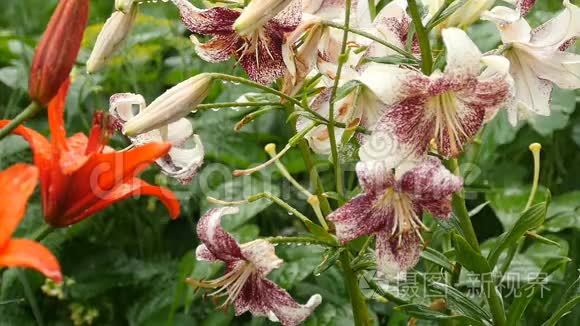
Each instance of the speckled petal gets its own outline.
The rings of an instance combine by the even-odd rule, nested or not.
[[[225,61],[229,59],[243,43],[236,34],[230,34],[226,35],[220,35],[216,36],[207,42],[205,43],[200,43],[195,36],[191,36],[191,39],[195,46],[195,50],[199,57],[206,61],[216,63]]]
[[[276,256],[274,245],[265,240],[260,239],[247,243],[241,245],[242,253],[247,260],[257,269],[261,276],[265,278],[271,271],[280,267],[284,262]]]
[[[240,315],[249,310],[255,316],[263,316],[267,317],[271,320],[280,322],[283,326],[292,326],[299,325],[310,316],[322,300],[321,296],[317,294],[312,296],[305,305],[299,304],[283,289],[274,283],[266,279],[261,278],[255,273],[245,284],[235,302],[235,307],[236,315]]]
[[[580,8],[570,3],[569,0],[564,0],[565,9],[555,17],[533,30],[532,34],[531,43],[536,46],[543,47],[547,47],[553,50],[564,50],[561,46],[567,46],[570,40],[580,37]]]
[[[240,12],[222,7],[215,7],[210,9],[204,10],[197,8],[187,0],[172,0],[179,10],[183,24],[192,32],[194,33],[206,35],[226,35],[234,33],[233,24],[240,14]]]
[[[421,208],[429,211],[436,216],[442,218],[447,218],[451,212],[451,194],[461,190],[463,183],[461,178],[454,175],[442,165],[439,159],[433,157],[429,157],[403,175],[399,181],[399,185],[402,191],[412,196],[413,202]]]
[[[386,232],[382,232],[377,235],[376,242],[377,270],[380,276],[388,278],[397,278],[401,277],[403,273],[415,266],[418,262],[422,251],[422,246],[420,238],[413,232],[407,232],[402,235],[402,240],[399,246],[398,237],[392,237]]]
[[[336,229],[336,235],[341,242],[345,243],[365,235],[370,235],[386,228],[389,223],[393,220],[393,209],[389,206],[381,206],[378,202],[381,194],[370,193],[368,194],[362,194],[357,196],[335,211],[328,216],[328,220],[332,221],[335,225]]]
[[[282,50],[283,36],[276,29],[276,25],[268,23],[265,27],[265,31],[258,41],[257,49],[253,50],[239,50],[237,54],[240,63],[251,79],[262,84],[266,85],[270,84],[278,78],[283,76],[287,71],[283,58]]]
[[[234,238],[221,227],[221,219],[224,215],[237,214],[240,210],[235,207],[211,208],[199,221],[197,227],[197,231],[199,238],[206,247],[209,252],[216,258],[227,263],[237,262],[235,261],[245,260],[240,247]],[[200,249],[202,254],[200,258],[203,259],[208,257],[208,255],[203,254],[204,249]]]
[[[285,33],[291,32],[298,27],[302,20],[302,5],[301,0],[295,0],[273,18],[271,21],[279,26],[281,31]]]
[[[480,69],[480,62],[482,55],[479,49],[463,30],[455,28],[447,28],[442,31],[442,37],[445,44],[447,56],[447,65],[445,69],[445,74],[453,79],[464,80],[476,77],[479,73]]]

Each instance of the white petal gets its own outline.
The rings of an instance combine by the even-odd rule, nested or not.
[[[561,88],[570,89],[576,89],[580,88],[580,55],[559,51],[533,50],[535,51],[524,52],[520,55],[526,57],[526,61],[530,63],[530,67],[539,78],[551,81]]]
[[[480,50],[464,31],[456,28],[447,28],[442,31],[442,37],[447,50],[447,66],[445,70],[446,75],[450,74],[456,78],[476,77],[479,73],[480,69],[480,62],[482,55]]]
[[[410,91],[416,91],[410,89],[409,84],[411,82],[415,83],[420,81],[423,77],[421,73],[409,69],[405,69],[395,66],[376,63],[371,63],[364,68],[366,68],[358,79],[360,81],[369,89],[386,105],[391,105],[410,95]]]
[[[580,8],[572,4],[568,0],[564,0],[565,9],[558,15],[534,30],[531,41],[535,46],[549,47],[555,50],[573,38],[580,37]]]
[[[482,15],[482,19],[494,22],[500,32],[503,44],[506,44],[514,42],[530,42],[532,29],[526,20],[522,18],[519,11],[506,7],[498,6],[487,12]]]
[[[525,60],[526,58],[519,55],[519,53],[512,52],[508,54],[511,64],[511,74],[514,80],[516,89],[516,94],[518,102],[525,107],[525,109],[536,114],[545,115],[550,115],[550,108],[549,103],[552,86],[551,82],[538,78],[532,68],[532,63]]]
[[[283,260],[278,257],[275,252],[275,247],[270,242],[260,239],[240,245],[242,252],[246,259],[254,265],[262,277],[266,277],[271,271],[278,268],[283,264]]]
[[[121,123],[125,123],[133,118],[143,110],[146,106],[146,102],[143,96],[139,94],[127,93],[120,93],[118,94],[114,94],[110,99],[109,113],[115,118],[119,120]]]

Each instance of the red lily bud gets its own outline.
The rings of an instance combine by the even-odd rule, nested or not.
[[[61,84],[68,78],[80,49],[81,43],[88,18],[89,6],[89,0],[60,0],[53,14],[42,39],[35,52],[30,74],[29,83],[29,94],[32,100],[45,105],[56,95]]]

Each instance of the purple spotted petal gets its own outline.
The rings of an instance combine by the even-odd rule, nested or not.
[[[236,240],[221,227],[221,218],[225,215],[235,214],[239,212],[239,209],[234,207],[212,208],[199,220],[197,227],[198,236],[209,252],[216,258],[229,264],[241,260],[245,260],[240,247]],[[209,256],[204,253],[205,249],[199,249],[203,255],[199,258],[206,258]]]
[[[261,278],[255,273],[245,284],[235,302],[235,307],[236,315],[240,315],[248,311],[257,316],[264,316],[273,321],[279,321],[282,325],[289,326],[293,326],[298,325],[308,318],[321,302],[321,295],[313,295],[306,304],[302,305],[298,304],[287,292],[274,283],[266,279]]]
[[[208,62],[220,62],[227,61],[243,44],[243,43],[236,34],[230,34],[226,35],[220,35],[216,36],[207,42],[205,43],[200,43],[196,38],[192,36],[192,40],[196,46],[195,50],[199,57]]]
[[[385,207],[377,204],[381,194],[372,194],[362,194],[352,199],[347,203],[329,215],[327,219],[334,223],[336,228],[336,234],[339,240],[344,243],[365,235],[369,235],[379,231],[385,229],[393,219],[393,209],[389,206]]]
[[[359,162],[356,166],[356,170],[359,182],[365,193],[381,193],[394,184],[394,179],[392,171],[394,166],[389,165],[389,162],[381,161],[372,161],[368,162]]]
[[[436,216],[442,218],[448,217],[451,212],[451,195],[462,188],[463,182],[461,178],[454,175],[442,165],[439,159],[433,157],[429,157],[404,174],[401,178],[398,183],[400,190],[410,195],[415,205],[422,209],[427,210]]]
[[[391,278],[399,277],[405,272],[413,267],[418,263],[422,249],[422,244],[420,239],[415,232],[407,232],[402,235],[402,239],[399,244],[398,237],[392,237],[386,232],[382,232],[377,235],[376,242],[376,248],[377,270],[380,276]]]
[[[262,277],[266,277],[271,271],[280,267],[284,262],[276,256],[274,244],[273,246],[269,241],[259,239],[248,243],[241,244],[242,252],[247,261],[251,262],[258,271]]]
[[[516,3],[516,8],[518,9],[522,16],[525,16],[532,8],[535,4],[536,0],[517,0]]]
[[[240,15],[240,12],[222,7],[217,7],[205,10],[199,9],[194,6],[187,0],[172,0],[179,10],[181,18],[183,23],[191,32],[206,35],[226,35],[234,33],[233,24]]]
[[[264,26],[264,33],[257,42],[255,51],[251,49],[254,45],[248,44],[250,47],[249,49],[241,48],[237,51],[237,56],[240,63],[251,79],[262,84],[266,85],[270,84],[278,78],[283,76],[286,73],[287,69],[283,59],[282,48],[284,37],[280,30],[277,29],[280,25],[268,23]]]
[[[282,32],[286,33],[294,31],[298,27],[302,20],[302,5],[301,0],[295,0],[271,20],[270,22],[275,24],[279,27]]]

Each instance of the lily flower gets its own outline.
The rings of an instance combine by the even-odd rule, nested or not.
[[[170,143],[172,146],[169,152],[164,156],[156,160],[157,165],[161,168],[163,173],[170,177],[174,178],[184,184],[190,182],[203,163],[204,157],[204,148],[199,136],[193,133],[193,127],[190,121],[186,118],[182,118],[160,128],[129,138],[135,147],[139,147],[151,143]],[[113,118],[112,124],[117,131],[122,131],[126,123],[135,117],[145,109],[146,105],[145,99],[140,94],[123,93],[113,95],[110,100],[110,113]]]
[[[565,51],[580,34],[580,8],[571,4],[568,0],[564,0],[565,9],[555,17],[533,30],[526,20],[522,18],[519,11],[505,7],[495,7],[485,15],[485,19],[495,22],[501,34],[502,41],[506,46],[502,54],[511,62],[510,72],[515,81],[517,101],[508,110],[509,121],[514,125],[531,114],[550,116],[550,101],[552,89],[554,84],[563,89],[580,89],[580,55]]]
[[[275,247],[266,240],[257,240],[244,244],[240,244],[228,233],[221,226],[221,220],[224,215],[236,214],[240,211],[237,207],[212,208],[201,218],[197,225],[197,232],[202,244],[196,250],[197,259],[207,261],[221,261],[225,263],[226,273],[221,277],[210,281],[188,279],[188,283],[197,288],[215,289],[210,295],[217,297],[226,297],[223,307],[233,303],[237,316],[249,311],[253,316],[266,316],[272,321],[278,321],[283,325],[291,326],[298,325],[310,316],[314,310],[321,302],[321,297],[317,294],[312,296],[305,305],[300,305],[292,298],[288,292],[266,278],[271,271],[280,267],[283,261],[275,255]]]
[[[435,157],[429,157],[412,167],[399,167],[394,169],[383,162],[359,162],[356,167],[357,173],[363,192],[329,215],[328,219],[335,224],[337,237],[343,244],[365,235],[376,235],[376,248],[377,270],[386,277],[393,277],[413,267],[418,262],[422,247],[422,238],[421,231],[427,229],[422,222],[422,213],[429,212],[438,219],[448,219],[451,212],[451,195],[462,188],[462,179],[452,174]]]
[[[45,221],[55,227],[63,227],[74,224],[98,212],[115,203],[137,195],[157,196],[167,208],[172,218],[177,218],[180,211],[179,203],[174,194],[167,189],[150,185],[135,176],[155,161],[169,152],[171,145],[166,143],[152,143],[130,150],[117,152],[106,146],[109,126],[106,117],[101,113],[96,113],[89,138],[80,133],[67,138],[63,118],[66,97],[69,83],[64,83],[55,98],[50,102],[48,110],[51,135],[50,141],[32,129],[20,126],[13,131],[29,142],[34,155],[34,162],[40,172],[41,192]],[[0,128],[7,124],[10,120],[0,120]]]
[[[374,63],[367,63],[360,60],[369,57],[381,57],[395,54],[394,51],[376,42],[366,44],[366,49],[359,56],[349,55],[349,59],[343,67],[339,86],[348,81],[356,80],[362,83],[346,96],[335,103],[335,121],[343,123],[349,128],[355,128],[360,125],[366,128],[373,129],[385,109],[385,105],[370,87],[366,87],[364,83],[382,83],[385,77],[373,72],[381,69],[386,65]],[[400,48],[404,48],[410,24],[410,18],[406,13],[406,2],[398,0],[390,3],[382,9],[371,26],[366,25],[366,29],[371,29],[384,40]],[[328,87],[324,89],[312,101],[310,106],[312,110],[328,119],[331,93],[331,87],[334,83],[337,66],[332,56],[323,50],[329,47],[322,47],[316,54],[318,72],[325,76],[324,85]],[[311,148],[317,153],[325,155],[330,153],[330,139],[327,127],[323,124],[314,128],[306,137]],[[331,9],[337,7],[344,9],[344,2],[322,1],[321,8],[326,9],[319,14],[330,16],[327,12],[335,12]],[[310,126],[311,122],[306,118],[300,117],[297,124],[297,130],[301,131]],[[357,18],[354,22],[362,22],[368,13],[363,7],[357,7]],[[335,127],[336,139],[341,139],[346,129]],[[352,46],[363,48],[365,45],[359,44],[358,40],[354,38],[351,42]],[[364,141],[365,137],[361,135],[361,140]],[[294,71],[289,65],[289,71]],[[372,73],[368,78],[366,77],[368,73]],[[361,5],[356,3],[352,5]]]
[[[261,23],[256,22],[251,28],[247,27],[246,18],[249,14],[242,16],[240,12],[229,8],[217,7],[203,10],[196,7],[187,0],[172,0],[179,10],[184,25],[193,33],[214,36],[208,43],[201,44],[193,35],[192,40],[196,46],[196,52],[203,59],[209,62],[221,62],[233,57],[240,63],[251,79],[262,84],[269,84],[284,74],[286,70],[282,56],[282,46],[286,33],[293,31],[301,21],[301,13],[300,1],[294,1],[284,8],[280,5],[273,7],[274,11],[270,11],[267,16],[274,16],[276,10],[282,10],[272,18]],[[234,29],[234,25],[239,17],[243,18],[241,28],[243,35]],[[254,7],[259,5],[259,1],[252,1]],[[245,9],[252,9],[252,5]],[[250,28],[252,32],[248,35]]]
[[[380,157],[382,153],[372,153],[377,150],[371,146],[383,141],[375,138],[390,134],[402,153],[420,155],[424,154],[433,138],[440,154],[446,157],[455,157],[462,152],[464,144],[472,138],[481,128],[483,124],[494,116],[498,109],[510,103],[514,92],[513,81],[509,74],[509,62],[505,58],[498,56],[483,56],[477,47],[462,30],[450,28],[442,30],[442,37],[447,49],[447,65],[444,71],[436,71],[429,76],[425,76],[419,71],[387,65],[368,70],[363,77],[363,83],[377,95],[386,106],[384,113],[377,123],[368,143],[362,146],[362,150],[367,156]],[[482,63],[488,67],[481,73]]]
[[[35,269],[42,273],[47,277],[56,282],[62,282],[62,276],[60,266],[57,260],[47,248],[40,244],[34,241],[26,239],[11,239],[11,236],[24,217],[27,202],[34,190],[36,186],[38,178],[38,169],[33,166],[25,164],[17,164],[7,169],[0,172],[0,267],[22,267]]]

